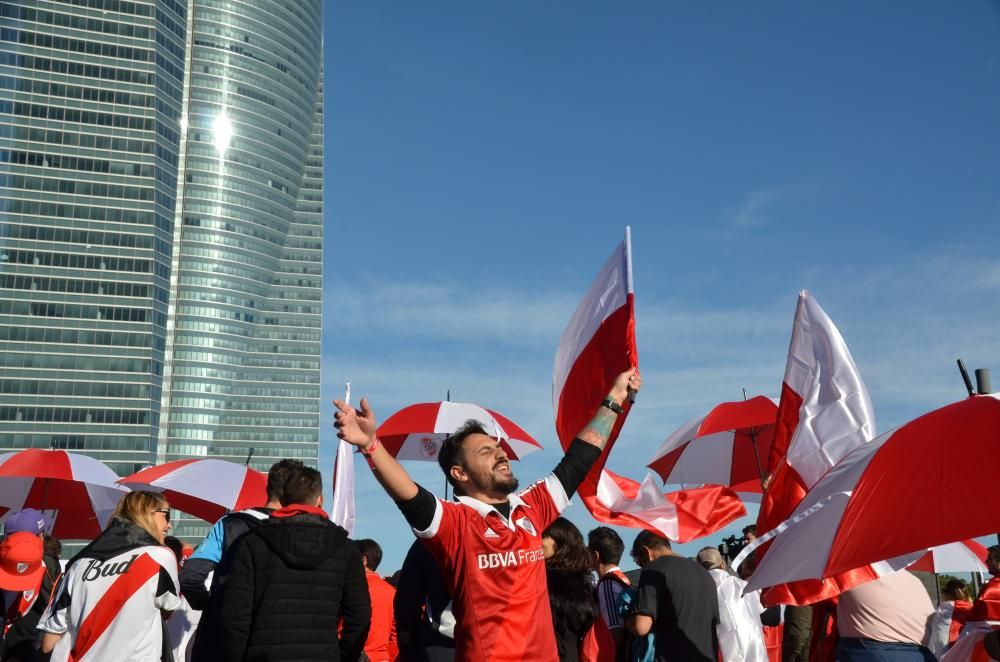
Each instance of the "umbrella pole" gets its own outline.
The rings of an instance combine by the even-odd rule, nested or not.
[[[763,484],[764,478],[764,472],[760,461],[756,439],[755,434],[755,429],[751,427],[750,432],[751,441],[754,453],[755,460],[758,471],[758,475]],[[747,393],[745,388],[742,388],[743,395],[745,402],[747,399]]]

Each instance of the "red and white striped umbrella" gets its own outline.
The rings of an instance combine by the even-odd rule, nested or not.
[[[855,449],[836,465],[807,493],[791,517],[775,530],[776,536],[751,578],[748,591],[774,586],[772,595],[794,593],[793,585],[800,581],[819,580],[840,590],[910,564],[932,547],[994,533],[1000,520],[1000,501],[996,498],[993,477],[1000,476],[1000,397],[986,394],[955,403],[924,415]],[[967,459],[975,458],[978,480],[968,480]],[[765,535],[754,544],[766,542],[770,536]]]
[[[136,490],[142,489],[161,493],[170,503],[171,507],[209,522],[213,523],[229,512],[264,505],[267,501],[267,475],[243,465],[219,459],[203,458],[179,460],[152,467],[121,479],[119,483]]]
[[[976,541],[971,539],[934,547],[906,569],[911,570],[935,573],[974,573],[988,574],[988,570],[985,564],[987,553],[987,548]]]
[[[413,404],[395,413],[380,425],[377,431],[378,438],[388,451],[399,459],[435,461],[442,442],[468,420],[473,419],[481,423],[489,435],[499,440],[509,458],[517,460],[542,448],[540,444],[511,420],[496,412],[472,403],[446,402]]]
[[[52,535],[62,539],[93,539],[102,531],[119,500],[128,490],[116,484],[118,477],[110,468],[94,458],[61,450],[29,449],[0,455],[0,510],[5,514],[27,508],[56,511]]]
[[[764,396],[757,396],[748,400],[718,404],[706,415],[690,421],[671,434],[656,452],[647,466],[655,471],[666,484],[711,484],[737,487],[740,492],[760,492],[763,468],[766,464],[776,421],[777,407],[774,401]]]

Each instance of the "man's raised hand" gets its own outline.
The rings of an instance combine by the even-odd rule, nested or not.
[[[334,427],[338,429],[337,437],[364,450],[373,445],[376,439],[376,419],[374,413],[370,408],[366,398],[362,398],[360,405],[360,410],[355,409],[342,400],[334,400],[333,403],[338,410],[334,416],[335,420]]]

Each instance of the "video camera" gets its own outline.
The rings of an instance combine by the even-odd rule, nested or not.
[[[727,563],[731,562],[743,549],[748,543],[744,536],[732,535],[724,538],[717,548],[721,555],[726,559]]]

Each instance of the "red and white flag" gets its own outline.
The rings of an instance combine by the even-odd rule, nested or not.
[[[635,331],[630,229],[626,228],[625,240],[614,250],[576,310],[562,336],[556,353],[553,376],[553,397],[557,434],[564,450],[591,420],[596,406],[603,400],[617,375],[638,365]],[[683,542],[713,532],[746,512],[737,495],[724,488],[701,488],[673,494],[663,494],[648,475],[641,484],[605,470],[606,461],[632,405],[626,401],[600,458],[578,489],[578,493],[593,517],[600,522],[656,530],[670,539]]]
[[[355,479],[354,464],[354,447],[341,439],[338,444],[333,470],[332,501],[329,512],[331,521],[341,526],[347,531],[348,535],[352,535],[356,519],[354,488]],[[345,384],[345,403],[350,404],[350,383]]]
[[[762,500],[756,528],[762,533],[772,530],[789,516],[812,486],[831,468],[853,450],[875,437],[874,412],[868,392],[845,342],[834,324],[808,291],[802,291],[799,295],[777,417],[777,423],[767,465],[772,478]]]

